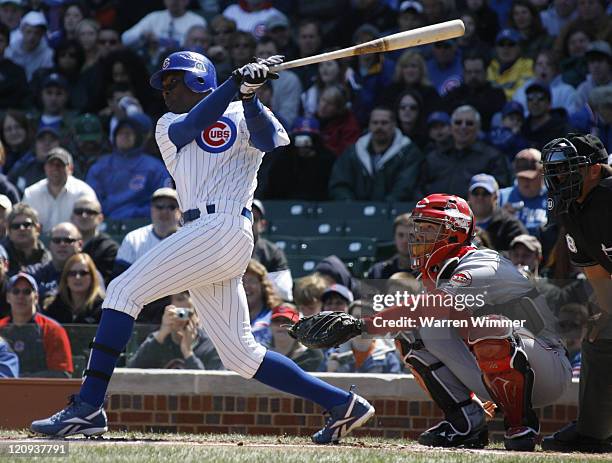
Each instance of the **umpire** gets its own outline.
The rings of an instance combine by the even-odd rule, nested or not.
[[[548,189],[548,208],[567,231],[566,240],[572,262],[582,268],[594,290],[599,312],[592,319],[587,337],[582,344],[582,363],[580,377],[578,420],[542,440],[542,449],[568,452],[575,451],[595,453],[612,452],[612,220],[612,169],[608,164],[608,155],[602,142],[594,135],[568,134],[567,138],[557,138],[543,148],[543,161],[545,181]]]

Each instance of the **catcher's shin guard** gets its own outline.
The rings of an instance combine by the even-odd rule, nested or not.
[[[520,339],[515,339],[510,328],[475,328],[470,331],[468,340],[483,375],[483,381],[492,398],[504,413],[505,437],[506,448],[510,450],[533,450],[539,431],[539,421],[532,407],[532,395],[534,380],[534,372],[529,363],[527,355],[520,345]]]
[[[412,349],[416,344],[411,344],[400,338],[397,342],[403,359],[412,372],[417,382],[443,411],[445,416],[445,420],[421,434],[418,442],[424,445],[440,447],[456,447],[461,446],[475,448],[482,448],[488,444],[488,433],[484,416],[484,410],[480,405],[472,400],[471,392],[465,387],[447,367],[430,353],[424,349],[418,350]],[[417,341],[417,346],[423,345]]]

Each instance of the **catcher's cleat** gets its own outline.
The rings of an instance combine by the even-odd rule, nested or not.
[[[482,424],[466,434],[461,434],[447,421],[443,421],[422,433],[418,438],[418,442],[422,445],[433,447],[458,447],[478,449],[484,448],[489,443],[488,438],[488,429],[483,419]]]
[[[323,429],[312,435],[313,442],[317,444],[322,444],[337,443],[342,438],[349,434],[353,430],[363,425],[374,415],[375,411],[374,407],[363,398],[351,391],[349,399],[347,403],[337,406],[329,410],[329,416]]]
[[[612,453],[612,438],[606,439],[599,439],[579,434],[576,428],[576,422],[574,421],[565,426],[550,436],[545,437],[541,443],[542,449],[546,451],[567,452],[600,453]]]
[[[507,429],[504,435],[504,444],[506,449],[512,451],[534,451],[537,440],[539,435],[537,431],[527,426],[522,426],[518,427],[511,427]]]
[[[72,395],[68,406],[62,410],[48,418],[32,422],[30,429],[33,433],[40,434],[51,437],[65,437],[77,434],[82,434],[86,436],[93,436],[102,434],[108,430],[107,423],[107,418],[103,408],[96,408],[82,401],[78,395]]]

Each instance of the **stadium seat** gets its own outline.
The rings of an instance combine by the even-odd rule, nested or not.
[[[115,234],[125,234],[136,229],[151,224],[151,219],[147,217],[142,218],[137,218],[117,220],[107,219],[105,220],[104,225],[100,230],[112,235]]]
[[[317,263],[321,261],[325,257],[321,256],[311,256],[307,257],[297,256],[288,256],[287,258],[290,270],[293,278],[299,278],[312,273]]]
[[[272,236],[277,235],[301,237],[306,236],[334,236],[339,237],[344,235],[344,222],[341,220],[319,220],[303,218],[293,218],[295,219],[277,220],[273,220],[268,227],[268,235]]]
[[[285,255],[290,256],[303,254],[305,250],[305,246],[303,246],[303,239],[295,237],[287,236],[274,236],[270,237],[270,241],[277,245],[285,254]]]
[[[323,202],[317,204],[315,211],[317,218],[353,220],[362,219],[369,219],[378,220],[382,218],[387,219],[389,215],[389,204],[385,202],[342,202]]]
[[[413,209],[416,203],[417,202],[396,202],[391,204],[390,209],[390,216],[392,220],[397,216],[404,213],[410,213]]]
[[[376,240],[371,238],[354,238],[350,237],[322,238],[316,237],[308,240],[304,240],[305,247],[304,252],[310,255],[321,255],[326,256],[334,254],[341,259],[353,259],[367,257],[374,258],[376,254]]]
[[[312,215],[314,210],[314,203],[296,200],[291,201],[271,200],[269,201],[262,201],[263,205],[264,205],[266,218],[271,221],[275,219],[288,219],[292,217],[308,217]]]
[[[350,237],[364,237],[375,238],[379,241],[389,241],[393,239],[393,221],[387,220],[375,220],[377,221],[358,219],[353,219],[351,220],[347,220],[345,224],[345,236]]]

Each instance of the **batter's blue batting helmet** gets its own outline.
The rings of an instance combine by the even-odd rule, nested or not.
[[[181,51],[170,54],[163,62],[162,69],[153,74],[150,80],[151,87],[162,90],[162,77],[165,72],[174,71],[184,71],[184,82],[188,88],[197,93],[202,93],[213,90],[217,87],[216,74],[215,68],[211,61],[203,55],[198,53],[187,51]]]

